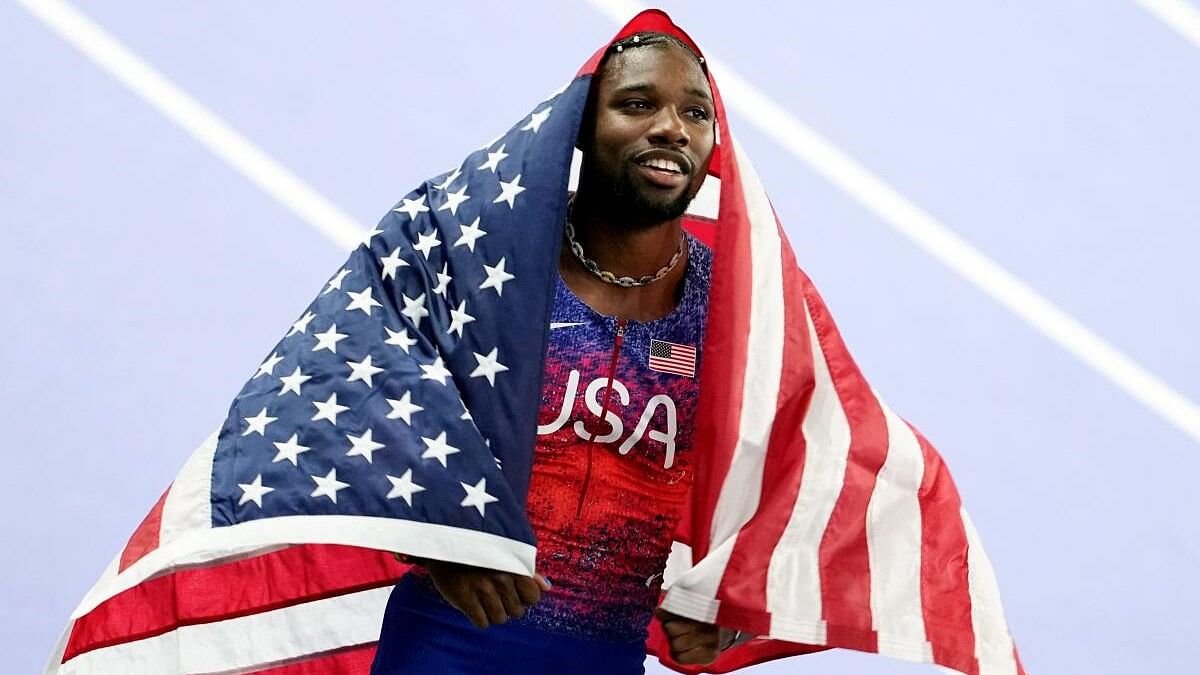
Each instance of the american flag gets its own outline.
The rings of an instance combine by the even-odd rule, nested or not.
[[[576,134],[600,50],[564,89],[538,105],[509,131],[404,197],[334,274],[253,372],[217,431],[198,448],[71,617],[46,673],[253,673],[274,675],[367,672],[389,588],[406,570],[386,550],[532,575],[537,548],[523,508],[533,455],[541,370]],[[860,375],[817,292],[798,268],[754,171],[732,138],[717,94],[720,140],[689,228],[716,244],[697,431],[696,480],[665,571],[663,606],[674,613],[755,633],[760,637],[728,650],[707,668],[673,663],[657,622],[646,649],[680,672],[724,672],[761,661],[837,646],[948,666],[962,673],[1023,673],[1004,618],[992,569],[943,463],[927,441],[883,403]],[[639,14],[616,37],[655,29],[692,41],[660,11]]]
[[[649,368],[657,371],[671,373],[688,377],[695,377],[696,349],[692,346],[678,344],[660,340],[652,339],[650,345],[650,351],[648,361]]]

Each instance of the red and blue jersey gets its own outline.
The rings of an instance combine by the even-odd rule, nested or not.
[[[712,252],[690,233],[682,296],[674,312],[648,323],[597,314],[558,279],[542,388],[538,434],[527,501],[527,512],[538,543],[537,570],[552,581],[553,587],[518,621],[550,632],[614,642],[643,641],[661,588],[662,574],[679,515],[691,483],[690,464],[695,411],[699,390],[697,378],[705,324]]]
[[[558,281],[543,383],[537,442],[526,508],[538,542],[538,570],[555,584],[527,614],[525,620],[550,630],[601,639],[643,639],[658,598],[662,572],[682,506],[690,485],[691,440],[699,388],[696,376],[706,316],[711,250],[690,235],[682,297],[674,312],[660,319],[645,323],[599,315]],[[678,355],[668,362],[660,354],[671,349]]]

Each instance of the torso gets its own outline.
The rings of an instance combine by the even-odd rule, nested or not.
[[[551,630],[602,639],[642,639],[658,599],[661,577],[682,504],[690,486],[691,441],[698,390],[699,348],[703,340],[711,253],[703,243],[689,237],[689,258],[681,296],[673,310],[655,321],[625,321],[622,342],[613,367],[618,320],[595,311],[559,280],[543,382],[541,412],[527,510],[538,541],[538,569],[555,584],[524,619]],[[669,342],[691,376],[650,368],[651,340],[658,341],[658,353]],[[605,421],[600,419],[610,372],[614,378]],[[682,347],[696,348],[695,360],[685,357]]]
[[[537,568],[554,586],[519,621],[550,632],[607,641],[643,641],[659,596],[661,577],[680,512],[691,483],[690,463],[698,388],[698,373],[707,307],[711,250],[689,235],[686,267],[681,271],[682,291],[670,308],[652,321],[627,320],[614,366],[612,362],[619,321],[588,306],[562,278],[558,280],[543,382],[537,443],[526,507],[538,544]],[[608,411],[600,421],[610,373],[613,381]],[[665,348],[681,358],[675,367],[663,362]],[[650,367],[652,341],[657,341],[655,348],[657,370]],[[672,368],[689,370],[691,375],[666,371]],[[685,348],[696,349],[693,363]]]

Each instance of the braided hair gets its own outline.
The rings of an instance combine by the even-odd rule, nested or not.
[[[615,54],[622,53],[628,49],[653,45],[672,44],[681,48],[695,58],[703,71],[707,73],[707,68],[704,58],[697,53],[693,48],[683,41],[672,35],[656,31],[642,31],[616,41],[607,48],[598,65],[597,72],[601,71],[610,57]]]

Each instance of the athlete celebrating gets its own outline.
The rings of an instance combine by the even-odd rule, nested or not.
[[[698,387],[696,379],[706,317],[711,249],[682,229],[682,215],[702,185],[715,142],[714,105],[702,59],[681,41],[661,33],[638,33],[611,44],[596,73],[578,139],[583,159],[578,188],[568,209],[543,384],[537,443],[526,509],[538,541],[539,573],[533,578],[445,561],[409,558],[419,565],[402,579],[390,598],[372,671],[375,675],[418,673],[643,673],[647,631],[658,597],[672,536],[691,482],[690,454]],[[674,659],[681,664],[707,664],[739,637],[732,631],[659,611]]]

